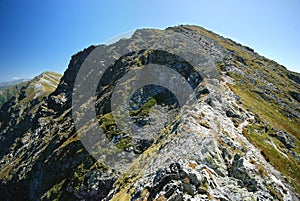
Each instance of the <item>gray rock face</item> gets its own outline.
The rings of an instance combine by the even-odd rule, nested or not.
[[[290,91],[292,92],[289,92],[292,97],[299,102],[300,102],[300,93],[294,92]]]
[[[276,138],[280,141],[285,145],[287,149],[295,148],[295,141],[293,137],[289,134],[281,130],[280,130],[276,132],[275,133],[270,135],[271,136]]]
[[[176,132],[172,133],[168,140],[159,145],[164,148],[158,150],[151,158],[141,171],[142,175],[134,185],[135,191],[133,195],[132,200],[146,199],[151,200],[161,199],[170,200],[176,199],[181,200],[208,200],[212,199],[229,200],[261,199],[264,200],[273,199],[273,195],[267,190],[269,185],[274,182],[273,178],[281,177],[276,170],[269,166],[266,161],[262,160],[259,152],[252,148],[252,146],[243,136],[240,132],[240,128],[235,127],[231,116],[223,109],[229,107],[234,108],[238,107],[234,94],[227,93],[227,95],[222,97],[220,102],[212,107],[204,100],[211,99],[215,94],[216,85],[207,86],[211,93],[185,111],[176,125]],[[206,121],[210,122],[210,128],[203,127],[198,118],[201,113]],[[247,117],[243,124],[250,121],[252,114],[237,112],[242,116]],[[263,175],[258,169],[260,166],[264,168],[268,168],[269,175]],[[271,188],[280,189],[286,189],[286,185],[277,183]],[[290,199],[290,193],[285,194],[284,190],[280,192],[286,200]]]
[[[253,192],[257,191],[257,181],[249,176],[246,169],[244,165],[244,160],[246,159],[240,158],[242,157],[238,154],[237,153],[234,157],[234,159],[232,165],[232,170],[231,175],[235,178],[236,178],[240,180],[242,184],[241,187],[247,187],[248,191]]]
[[[288,76],[289,78],[299,84],[300,84],[300,75],[297,73],[289,73]]]
[[[137,30],[130,39],[123,39],[111,45],[92,46],[72,56],[70,63],[57,88],[50,94],[21,104],[17,97],[3,105],[0,115],[0,200],[157,200],[179,201],[185,200],[298,200],[296,178],[291,179],[291,174],[286,175],[276,164],[268,154],[273,152],[289,161],[299,158],[299,143],[292,128],[273,129],[266,120],[258,121],[258,114],[252,111],[262,106],[267,117],[278,117],[285,116],[275,110],[281,110],[290,119],[289,124],[297,128],[300,111],[296,110],[299,104],[288,91],[297,91],[297,76],[288,72],[267,59],[256,54],[252,49],[216,35],[202,28],[193,26],[179,26],[163,30],[147,29]],[[129,119],[135,126],[133,131],[140,131],[140,136],[133,137],[130,129],[123,131],[113,118],[111,108],[111,96],[119,80],[129,72],[150,64],[158,64],[175,70],[188,82],[195,94],[184,107],[179,107],[179,101],[165,88],[151,85],[138,89],[129,100]],[[96,49],[101,57],[92,61],[98,65],[84,76],[85,81],[94,78],[105,67],[109,67],[97,86],[95,107],[98,123],[103,130],[104,136],[115,148],[111,149],[99,146],[92,138],[91,143],[98,147],[97,155],[113,153],[115,149],[122,150],[121,154],[136,154],[137,158],[127,167],[119,167],[122,161],[95,160],[86,149],[80,140],[80,133],[93,127],[90,121],[79,129],[75,129],[76,116],[72,116],[72,101],[83,108],[89,107],[83,94],[82,99],[73,100],[73,92],[79,89],[80,85],[75,85],[76,76],[85,60]],[[269,145],[268,149],[261,151],[256,139]],[[172,48],[185,53],[181,57],[170,52]],[[171,80],[173,79],[162,73],[156,79]],[[241,86],[242,96],[237,95],[237,89],[232,86]],[[183,58],[187,58],[200,65],[194,66]],[[246,105],[253,102],[258,103],[254,109]],[[285,90],[282,86],[288,85],[292,88]],[[270,114],[266,104],[273,108]],[[124,84],[130,84],[136,80],[132,79]],[[250,93],[251,100],[244,99]],[[78,114],[78,118],[82,118],[86,114]],[[270,73],[272,78],[267,77],[265,72]],[[184,89],[178,86],[180,92],[184,93]],[[281,83],[276,86],[274,80]],[[280,142],[286,147],[279,147]],[[260,67],[253,68],[254,63]],[[176,48],[169,44],[177,44]],[[86,91],[92,90],[87,86]],[[189,40],[182,41],[182,37]],[[158,38],[163,39],[156,43]],[[96,137],[99,133],[93,132]],[[262,66],[267,66],[263,71]]]
[[[67,189],[69,193],[73,193],[77,199],[99,200],[105,198],[111,189],[113,185],[117,178],[116,175],[101,172],[97,171],[93,171],[88,173],[86,183],[84,183],[84,187],[82,189],[78,190],[74,189],[71,184],[69,185]]]

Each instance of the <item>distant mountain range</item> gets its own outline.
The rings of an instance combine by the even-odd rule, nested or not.
[[[31,80],[28,78],[23,78],[19,79],[15,79],[10,81],[3,82],[0,82],[0,90],[2,90],[10,87],[14,85],[16,85],[20,83],[25,82]]]
[[[20,88],[26,84],[26,82],[30,80],[31,79],[16,79],[18,80],[14,80],[5,82],[0,82],[0,106],[5,102],[14,96],[18,93]]]

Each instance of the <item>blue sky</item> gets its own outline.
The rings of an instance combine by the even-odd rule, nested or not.
[[[63,73],[68,65],[71,55],[93,44],[99,44],[114,36],[137,28],[146,27],[164,28],[180,24],[194,24],[199,25],[255,49],[255,51],[285,66],[291,70],[300,72],[300,0],[253,0],[249,1],[231,0],[226,1],[204,0],[186,0],[182,1],[168,0],[153,0],[149,1],[135,0],[128,1],[72,0],[0,0],[0,81],[6,81],[18,77],[22,78],[37,75],[47,70]]]

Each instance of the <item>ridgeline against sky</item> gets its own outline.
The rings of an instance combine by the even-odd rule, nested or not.
[[[118,1],[103,2],[99,1],[40,1],[34,0],[28,1],[0,0],[0,21],[1,27],[0,48],[1,68],[0,81],[12,80],[13,77],[32,77],[46,70],[62,73],[67,67],[70,56],[82,48],[94,44],[98,44],[117,34],[143,27],[165,28],[172,25],[185,24],[196,24],[233,39],[245,45],[252,47],[257,52],[281,64],[294,71],[300,72],[299,56],[300,50],[300,1],[295,0],[281,1],[261,1],[257,0],[242,3],[236,0],[232,1],[187,1],[175,2],[170,0],[164,1],[155,0],[150,3],[135,0],[130,2]]]

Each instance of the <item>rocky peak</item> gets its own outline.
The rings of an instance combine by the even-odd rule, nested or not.
[[[92,46],[72,56],[70,63],[56,88],[49,81],[58,81],[57,76],[47,73],[37,77],[13,99],[1,108],[0,157],[0,200],[248,200],[298,200],[300,190],[299,161],[300,147],[299,138],[300,122],[298,94],[300,88],[297,79],[298,74],[290,72],[282,66],[258,54],[252,49],[197,26],[183,25],[162,30],[154,29],[141,29],[136,31],[131,38],[118,40],[115,44]],[[195,93],[182,108],[175,92],[164,87],[153,84],[138,88],[129,99],[128,112],[122,112],[127,108],[122,106],[114,109],[111,104],[116,89],[118,101],[133,87],[139,78],[138,72],[146,65],[155,69],[155,65],[164,66],[177,72],[188,84]],[[96,121],[87,121],[79,127],[75,122],[84,118],[87,114],[83,112],[91,107],[92,98],[83,94],[75,95],[79,90],[94,93],[95,99],[92,106],[96,112]],[[153,71],[143,80],[151,80],[151,76],[160,80],[170,80],[174,86],[178,81],[171,76]],[[125,158],[116,161],[115,156],[127,155],[136,157],[130,164],[124,165]],[[87,133],[92,134],[88,142],[93,145],[93,153],[81,136]],[[103,132],[100,137],[98,130],[93,130],[97,124]],[[87,62],[91,67],[84,72],[82,68]],[[119,84],[126,75],[131,75],[130,79],[123,80],[123,86]],[[84,85],[85,80],[97,83],[93,85]],[[185,93],[181,84],[176,89],[181,93]],[[82,72],[82,78],[78,83],[77,76]],[[134,136],[133,132],[140,132],[140,136]],[[127,113],[129,121],[120,121],[125,119]],[[104,74],[99,73],[106,68]]]

